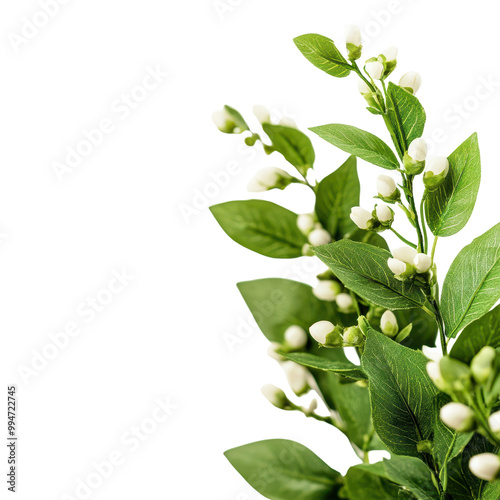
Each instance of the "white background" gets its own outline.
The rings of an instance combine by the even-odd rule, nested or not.
[[[207,204],[248,197],[245,186],[259,166],[284,166],[282,159],[240,149],[242,138],[220,135],[211,122],[211,112],[227,102],[249,116],[254,102],[268,105],[275,116],[292,115],[301,128],[333,122],[353,124],[387,137],[380,119],[365,112],[354,77],[336,80],[314,68],[295,50],[292,37],[314,31],[341,42],[344,24],[356,23],[367,33],[366,58],[394,44],[400,47],[396,81],[405,71],[418,70],[424,78],[419,96],[428,113],[426,136],[440,135],[433,153],[447,155],[474,131],[479,131],[484,178],[475,212],[463,234],[439,242],[437,256],[442,278],[454,256],[462,246],[498,221],[498,150],[500,99],[497,24],[490,2],[418,1],[220,0],[179,1],[69,0],[48,23],[19,45],[25,23],[41,11],[35,0],[4,1],[0,9],[1,58],[0,99],[1,126],[0,169],[0,313],[2,385],[19,384],[19,498],[45,500],[75,497],[77,481],[86,481],[96,462],[103,462],[114,452],[122,453],[123,463],[91,493],[90,498],[167,498],[245,500],[258,498],[223,458],[224,449],[257,440],[279,436],[303,442],[342,473],[357,460],[343,437],[328,426],[275,410],[260,396],[259,387],[268,382],[286,385],[279,366],[265,355],[267,341],[249,322],[249,315],[235,287],[236,281],[285,275],[312,282],[313,271],[303,277],[305,262],[269,260],[237,246],[225,236],[206,209]],[[114,127],[78,166],[58,179],[52,166],[104,119],[111,120]],[[169,398],[178,408],[133,453],[121,436],[154,415],[156,397]],[[49,335],[62,331],[72,321],[83,330],[35,375],[23,378],[18,370],[51,343]],[[77,312],[90,296],[102,295],[114,271],[125,269],[133,278],[91,322]],[[263,195],[299,212],[312,210],[312,201],[299,186]],[[317,174],[320,179],[342,163],[346,155],[312,137],[317,151]],[[370,207],[378,168],[362,163],[363,202]],[[170,72],[154,90],[137,90],[150,67]],[[230,162],[238,169],[224,188],[214,188],[211,177],[227,169]],[[129,111],[116,101],[132,91],[143,100]],[[187,218],[182,211],[197,202],[198,211]],[[239,336],[240,342],[231,349],[227,335]],[[497,82],[488,90],[481,82]],[[457,110],[465,105],[467,119]],[[5,448],[0,461],[5,470]]]

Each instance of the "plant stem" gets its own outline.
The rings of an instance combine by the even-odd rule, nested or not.
[[[446,455],[444,459],[443,464],[441,470],[439,474],[439,478],[442,483],[443,489],[445,493],[447,489],[448,480],[448,476],[447,465],[455,444],[457,436],[457,433],[455,432]]]
[[[438,236],[435,236],[433,243],[431,254],[431,259],[433,265],[434,263],[434,257],[436,249],[438,238]]]
[[[405,238],[400,234],[392,227],[388,228],[402,241],[406,244],[410,246],[415,249],[417,248],[417,245],[411,242]]]
[[[408,202],[414,214],[415,218],[415,226],[417,231],[418,241],[418,251],[422,252],[424,247],[424,242],[420,225],[418,214],[416,208],[413,192],[413,176],[405,177],[403,174],[403,176],[406,181],[406,186],[409,190],[409,194],[405,193]]]
[[[421,219],[424,236],[424,247],[423,251],[427,254],[428,250],[428,237],[425,218],[425,210],[424,210],[426,198],[426,193],[425,191],[422,197],[420,208],[420,219]]]

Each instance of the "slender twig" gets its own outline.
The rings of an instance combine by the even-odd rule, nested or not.
[[[417,248],[417,245],[411,242],[405,238],[400,234],[392,227],[390,227],[390,230],[402,241],[409,246],[410,246],[415,249]]]

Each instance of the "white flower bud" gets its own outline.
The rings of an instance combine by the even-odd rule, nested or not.
[[[390,270],[396,275],[399,275],[404,274],[407,268],[407,264],[404,262],[397,259],[391,258],[389,258],[387,263]]]
[[[421,274],[428,272],[432,264],[432,262],[431,258],[427,255],[422,253],[418,253],[415,257],[413,263],[413,265],[418,273]]]
[[[488,420],[490,428],[494,433],[500,433],[500,411],[497,411],[490,415],[490,416]]]
[[[330,234],[325,229],[319,228],[313,230],[308,236],[309,243],[314,246],[326,245],[332,241]]]
[[[408,72],[402,76],[399,82],[399,86],[400,86],[406,89],[410,89],[414,95],[420,89],[422,82],[422,78],[418,73],[414,72]]]
[[[353,300],[350,294],[345,293],[341,293],[337,295],[336,300],[337,305],[341,311],[342,312],[351,312],[353,309]]]
[[[361,229],[368,230],[368,223],[372,218],[372,214],[367,210],[360,207],[352,207],[350,215],[351,220]]]
[[[304,329],[297,325],[292,325],[285,331],[284,336],[285,343],[289,346],[294,349],[301,349],[307,344],[308,336]]]
[[[425,139],[421,138],[417,138],[412,141],[408,149],[408,153],[411,158],[416,161],[421,162],[425,160],[427,155],[428,148]]]
[[[312,290],[313,293],[319,300],[334,302],[337,296],[342,290],[342,286],[337,281],[329,280],[320,280],[316,286]]]
[[[377,61],[372,61],[374,62],[368,62],[365,66],[366,73],[370,76],[371,79],[376,80],[380,80],[382,77],[384,73],[384,66],[381,62]]]
[[[303,256],[314,256],[314,253],[312,249],[312,245],[308,244],[310,243],[305,243],[302,247],[301,251]]]
[[[289,184],[291,177],[287,172],[280,168],[274,167],[265,167],[257,172],[248,185],[247,189],[251,192],[260,192],[269,190],[278,187],[284,187]]]
[[[288,380],[289,385],[296,395],[301,395],[308,391],[309,387],[308,381],[309,373],[307,369],[300,365],[291,361],[285,361],[282,365]]]
[[[261,105],[255,105],[253,108],[253,112],[257,119],[261,124],[270,123],[271,119],[269,110],[265,107]]]
[[[439,362],[435,361],[429,361],[426,366],[426,370],[430,378],[437,388],[444,392],[447,388],[447,385],[442,376]]]
[[[219,130],[226,133],[230,133],[233,129],[235,125],[233,121],[233,118],[227,110],[225,108],[215,111],[212,115],[212,120]]]
[[[376,211],[376,215],[377,217],[380,222],[388,222],[393,220],[393,216],[394,214],[392,210],[386,205],[382,204],[383,205],[377,205],[375,211]]]
[[[395,337],[399,330],[397,319],[393,312],[389,310],[386,310],[381,317],[380,324],[382,332],[385,335],[392,338]]]
[[[467,406],[461,403],[451,402],[443,406],[440,411],[440,417],[444,424],[454,430],[461,432],[467,432],[473,429],[475,425],[475,416],[473,411]]]
[[[360,46],[362,43],[361,36],[361,32],[358,26],[354,25],[347,25],[345,28],[345,40],[346,44],[351,44],[355,46]]]
[[[426,171],[431,172],[436,176],[444,173],[444,177],[448,174],[449,170],[449,160],[445,157],[435,157],[427,162],[427,166]]]
[[[296,122],[292,118],[284,116],[284,117],[281,118],[279,122],[279,125],[291,128],[297,128],[297,126]]]
[[[493,373],[494,366],[494,362],[496,357],[496,351],[494,347],[489,346],[485,346],[475,355],[470,364],[471,371],[474,378],[478,384],[485,384]]]
[[[398,48],[396,46],[392,46],[385,49],[382,53],[382,55],[385,56],[385,57],[388,62],[393,61],[397,59],[398,52]]]
[[[358,88],[359,92],[363,95],[372,93],[372,91],[368,85],[363,80],[359,80],[358,84]]]
[[[334,331],[335,326],[329,321],[323,320],[317,322],[310,326],[309,331],[312,337],[320,344],[326,344],[326,339],[327,335]]]
[[[405,247],[400,247],[395,249],[392,253],[394,258],[404,262],[411,265],[413,264],[414,260],[417,255],[417,251],[411,247],[407,246],[403,246]]]
[[[286,359],[275,351],[282,349],[282,346],[280,343],[276,342],[271,342],[268,348],[267,353],[271,358],[279,362],[281,362],[285,360]]]
[[[496,455],[492,453],[483,453],[474,456],[470,459],[469,463],[469,467],[472,473],[479,478],[487,481],[491,481],[498,478],[500,470],[500,458]]]
[[[264,396],[270,403],[279,408],[282,409],[284,408],[287,402],[287,398],[284,392],[279,388],[272,384],[265,384],[261,389],[261,391]]]
[[[422,351],[425,356],[430,360],[437,362],[439,362],[443,355],[441,348],[427,346],[425,345],[423,346],[422,347]]]
[[[306,235],[310,233],[314,228],[316,223],[314,218],[312,215],[308,214],[302,214],[298,216],[297,221],[297,226],[302,233]]]
[[[389,176],[383,174],[378,176],[377,181],[377,190],[380,197],[387,198],[391,198],[395,194],[397,190],[397,186],[393,178]]]

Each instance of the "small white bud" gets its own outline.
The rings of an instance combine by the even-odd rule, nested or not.
[[[314,246],[326,245],[332,241],[330,234],[325,229],[319,228],[313,230],[308,236],[309,243]]]
[[[351,312],[353,308],[353,300],[350,294],[345,293],[341,293],[337,295],[336,300],[337,305],[342,312]]]
[[[470,459],[469,463],[469,467],[472,473],[479,478],[487,481],[491,481],[498,478],[500,470],[500,458],[496,455],[492,453],[483,453],[474,456]]]
[[[230,131],[234,125],[232,116],[229,113],[224,107],[223,109],[215,111],[212,115],[212,120],[219,130],[226,133]]]
[[[342,290],[342,286],[337,281],[329,280],[320,280],[316,286],[312,290],[313,293],[319,300],[334,302],[337,296]]]
[[[435,361],[429,361],[426,366],[426,370],[430,378],[439,390],[446,392],[447,388],[447,384],[443,378],[442,375],[439,362]]]
[[[291,128],[297,128],[297,124],[296,123],[292,118],[284,116],[284,117],[281,118],[279,122],[279,125]]]
[[[408,72],[402,76],[399,82],[399,86],[400,86],[406,89],[410,89],[414,95],[420,88],[422,83],[422,79],[420,75],[416,72]]]
[[[441,348],[427,346],[425,345],[423,346],[422,347],[422,351],[425,356],[430,360],[437,362],[439,362],[443,356],[443,354]]]
[[[490,415],[489,420],[488,418],[489,425],[491,429],[494,433],[500,433],[500,411],[497,411]]]
[[[314,228],[316,223],[314,218],[312,215],[308,214],[300,214],[297,219],[297,226],[302,233],[306,235],[310,233]]]
[[[351,220],[361,229],[368,230],[368,223],[372,218],[372,214],[367,210],[360,207],[352,207],[350,215]]]
[[[393,218],[393,213],[391,209],[386,205],[382,204],[383,205],[377,205],[375,211],[376,211],[376,215],[379,221],[382,222],[388,222],[392,220]]]
[[[280,343],[276,342],[271,342],[268,348],[267,353],[271,358],[279,362],[281,362],[285,360],[286,359],[275,351],[282,349],[282,346]]]
[[[393,61],[397,59],[398,52],[398,48],[395,46],[391,46],[384,50],[382,53],[385,57],[388,62]]]
[[[365,65],[365,69],[370,78],[374,80],[380,80],[382,77],[384,73],[384,66],[381,62],[377,61],[372,61],[374,62],[369,62]]]
[[[461,403],[451,402],[443,406],[440,411],[440,419],[450,428],[459,432],[466,432],[471,430],[475,425],[475,416],[473,411],[467,406]]]
[[[427,255],[422,253],[418,253],[415,257],[413,263],[413,265],[418,273],[422,274],[428,272],[432,264],[432,262],[431,258]]]
[[[381,330],[386,336],[393,337],[398,333],[399,329],[397,319],[393,312],[387,309],[383,314],[380,321]]]
[[[312,245],[308,244],[310,243],[305,243],[302,247],[301,251],[303,256],[314,256],[314,253],[312,249]]]
[[[358,84],[358,88],[359,92],[363,95],[372,93],[372,91],[368,85],[363,80],[359,80]]]
[[[260,192],[269,190],[279,186],[278,184],[291,178],[291,177],[287,172],[280,168],[274,167],[265,167],[257,172],[248,185],[247,189],[251,192]],[[285,186],[288,182],[284,182]]]
[[[379,195],[384,198],[389,198],[395,194],[397,190],[397,186],[393,178],[389,176],[383,174],[378,176],[377,181],[377,190]]]
[[[318,407],[318,402],[316,399],[312,399],[306,413],[309,414],[313,413]]]
[[[405,247],[400,247],[395,249],[392,253],[394,258],[404,262],[408,264],[412,265],[417,254],[417,250],[413,249],[414,248],[407,246],[403,246]]]
[[[362,44],[361,33],[361,32],[358,26],[354,25],[347,25],[345,28],[345,40],[346,44],[351,44],[355,46],[359,46]]]
[[[288,382],[291,388],[296,395],[301,395],[305,393],[309,388],[308,380],[309,376],[309,371],[301,365],[300,365],[291,361],[285,361],[282,365],[283,368],[287,377]]]
[[[307,344],[308,336],[304,329],[297,325],[292,325],[285,331],[284,336],[285,341],[291,348],[296,349],[301,349]]]
[[[285,393],[279,388],[272,384],[265,384],[261,389],[261,391],[264,396],[270,403],[279,408],[283,409],[287,401]]]
[[[445,157],[434,157],[427,162],[427,166],[426,171],[431,172],[436,176],[444,173],[444,177],[448,174],[449,170],[449,160]]]
[[[270,123],[271,119],[269,110],[265,107],[261,105],[255,105],[253,108],[253,112],[257,119],[261,124]]]
[[[400,260],[392,258],[389,258],[387,263],[390,270],[396,275],[400,275],[406,272],[407,268],[407,264],[404,262]]]
[[[428,148],[425,139],[421,138],[417,138],[412,141],[408,149],[408,155],[414,160],[420,162],[425,160],[427,155]]]
[[[326,344],[326,339],[327,335],[334,331],[335,326],[329,321],[323,320],[317,322],[310,326],[309,331],[311,335],[318,343],[323,345]]]

